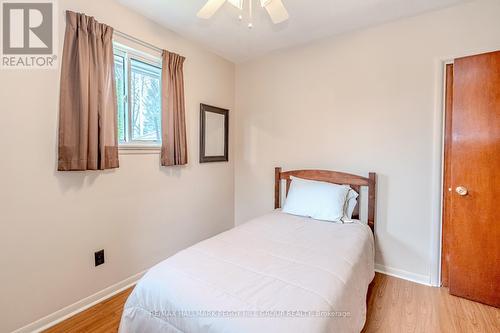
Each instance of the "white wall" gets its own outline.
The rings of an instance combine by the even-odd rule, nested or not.
[[[0,71],[0,118],[3,125],[0,134],[0,332],[8,332],[25,325],[146,269],[182,248],[227,229],[233,227],[234,163],[198,164],[199,102],[234,109],[234,65],[186,40],[110,0],[65,0],[59,2],[59,45],[62,49],[65,23],[63,13],[67,9],[83,12],[124,32],[151,43],[186,56],[185,69],[185,80],[189,153],[189,165],[185,167],[162,168],[159,163],[159,155],[120,155],[120,168],[114,171],[65,173],[56,171],[56,157],[59,81],[59,70]],[[93,267],[93,252],[102,248],[106,251],[106,264],[97,268]],[[230,161],[234,159],[233,145]]]
[[[122,31],[187,57],[185,71],[190,160],[188,167],[160,168],[158,155],[120,155],[121,167],[115,171],[62,173],[56,171],[56,150],[59,83],[59,70],[0,71],[0,113],[3,125],[0,136],[0,332],[7,332],[27,324],[142,271],[182,248],[231,227],[234,214],[238,223],[272,209],[273,167],[278,165],[287,168],[327,168],[362,174],[374,171],[379,175],[377,215],[377,263],[427,280],[435,264],[431,253],[436,244],[437,209],[436,200],[439,187],[441,60],[500,48],[500,2],[496,0],[478,1],[352,33],[269,55],[237,67],[236,90],[237,120],[234,124],[234,65],[110,0],[59,0],[59,44],[62,48],[65,9],[84,12]],[[230,163],[198,164],[198,115],[200,102],[232,109],[230,137],[238,136],[230,148]],[[93,268],[93,251],[106,249],[106,265]]]
[[[272,54],[236,67],[237,147],[235,210],[236,224],[273,209],[273,167],[281,165],[284,169],[319,168],[338,170],[364,175],[371,171],[378,172],[378,191],[376,217],[377,262],[380,268],[424,282],[430,283],[431,272],[437,271],[437,256],[439,221],[439,200],[441,124],[442,61],[451,58],[500,49],[500,0],[486,0],[473,2],[355,32]]]

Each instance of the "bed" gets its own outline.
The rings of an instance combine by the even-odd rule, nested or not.
[[[138,283],[126,302],[120,325],[120,333],[143,332],[349,332],[361,332],[365,322],[367,289],[374,276],[374,243],[375,173],[370,173],[368,178],[333,171],[315,170],[299,170],[282,172],[280,168],[275,169],[275,211],[252,220],[242,225],[183,250],[150,269]],[[359,221],[359,203],[355,210],[352,223],[330,223],[284,213],[280,210],[282,192],[288,193],[292,176],[308,179],[347,185],[358,191],[364,186],[368,186],[368,223]],[[282,191],[281,184],[286,182],[286,189]]]

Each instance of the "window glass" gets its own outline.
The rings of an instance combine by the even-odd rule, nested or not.
[[[139,146],[143,145],[150,146],[157,146],[161,145],[161,59],[152,57],[146,57],[138,51],[115,44],[114,52],[116,93],[117,99],[118,138],[121,146]]]
[[[126,98],[125,71],[125,60],[123,56],[115,55],[115,74],[116,90],[118,110],[118,139],[120,143],[126,142],[125,133],[125,128],[126,106]]]
[[[160,89],[161,71],[159,68],[131,58],[131,121],[132,135],[131,139],[134,141],[161,141],[161,93]]]

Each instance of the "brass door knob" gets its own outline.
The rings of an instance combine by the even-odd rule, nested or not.
[[[462,186],[457,186],[455,190],[457,194],[461,195],[459,196],[464,196],[468,194],[468,191],[466,187]]]

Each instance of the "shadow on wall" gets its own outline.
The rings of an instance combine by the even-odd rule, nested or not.
[[[57,171],[57,167],[55,168],[54,175],[58,181],[60,189],[64,193],[74,190],[82,189],[85,186],[89,186],[94,184],[98,177],[103,176],[106,174],[116,173],[116,170],[110,170],[88,171]]]
[[[181,178],[183,170],[189,168],[189,163],[186,165],[174,166],[170,166],[166,167],[161,165],[159,162],[158,167],[160,172],[165,175],[169,177]]]
[[[385,175],[377,173],[376,214],[376,219],[375,223],[376,227],[375,250],[375,263],[389,269],[395,269],[392,267],[386,266],[385,256],[383,247],[381,247],[381,242],[376,235],[383,235],[383,243],[392,244],[393,247],[410,255],[406,257],[414,258],[414,262],[425,262],[420,254],[416,252],[406,244],[402,242],[397,238],[391,236],[391,231],[387,222],[388,210],[389,203],[387,199],[390,188],[389,178]],[[379,195],[383,192],[379,190],[383,188],[384,199]]]
[[[82,189],[86,186],[92,186],[99,177],[112,175],[118,173],[120,168],[116,169],[100,170],[74,171],[58,171],[58,149],[56,145],[55,153],[54,172],[54,177],[58,180],[59,186],[62,192],[65,193],[69,191]],[[161,165],[159,160],[160,154],[158,154],[157,166],[160,173],[168,177],[173,177],[179,179],[182,177],[183,171],[189,168],[190,164],[182,166],[170,166],[166,167]],[[120,167],[123,167],[123,161],[128,156],[132,158],[137,158],[141,159],[141,156],[135,154],[125,155],[119,154],[120,163],[121,163]]]
[[[384,188],[386,193],[388,193],[389,186],[388,177],[382,174],[377,173],[376,178],[376,197],[375,220],[375,263],[385,266],[384,254],[377,239],[377,234],[386,234],[387,230],[387,218],[388,204],[387,200],[380,200],[380,187]],[[381,233],[382,229],[385,232]]]

